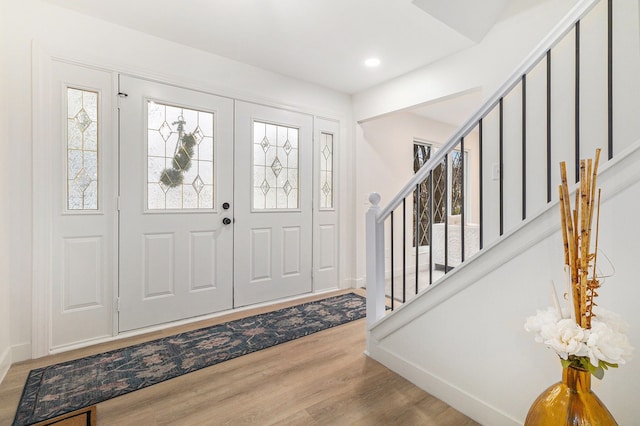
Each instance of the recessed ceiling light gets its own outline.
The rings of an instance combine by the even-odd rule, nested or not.
[[[377,58],[373,57],[366,60],[364,63],[365,66],[370,68],[374,68],[379,66],[381,62],[379,58]]]

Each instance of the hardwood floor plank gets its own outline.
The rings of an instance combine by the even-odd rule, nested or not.
[[[97,420],[100,425],[296,425],[478,425],[465,416],[364,355],[366,323],[363,319],[237,358],[98,404]],[[215,319],[56,355],[13,365],[0,387],[0,425],[11,424],[29,370],[39,367],[161,337],[274,309],[262,308]],[[301,302],[277,305],[276,309]]]

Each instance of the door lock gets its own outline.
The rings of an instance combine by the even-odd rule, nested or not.
[[[230,218],[226,217],[222,219],[224,220],[222,221],[224,225],[228,225],[231,224],[232,220]]]
[[[224,210],[228,210],[230,208],[230,204],[228,202],[224,202],[222,205],[222,207]]]

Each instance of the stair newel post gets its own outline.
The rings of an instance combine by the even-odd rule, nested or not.
[[[379,217],[381,209],[379,205],[381,198],[379,194],[374,192],[370,194],[369,199],[371,205],[366,214],[366,278],[367,330],[376,322],[384,316],[385,310],[385,271],[384,248],[384,221],[379,222]],[[370,339],[369,331],[367,331],[367,353],[369,350]]]

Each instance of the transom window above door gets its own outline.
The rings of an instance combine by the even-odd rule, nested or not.
[[[181,209],[214,209],[214,113],[165,104],[148,100],[147,110],[147,209],[152,210]]]
[[[265,122],[253,121],[253,210],[286,210],[299,208],[298,199],[298,175],[299,152],[298,145],[299,129]]]

